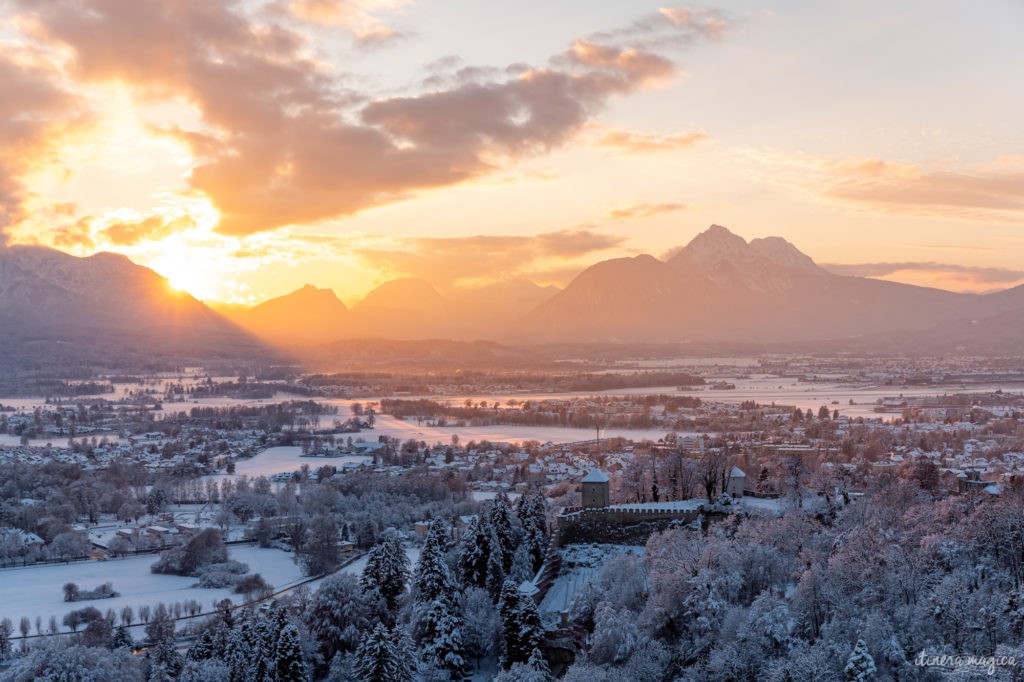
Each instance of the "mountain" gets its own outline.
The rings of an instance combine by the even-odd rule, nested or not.
[[[370,292],[352,308],[355,330],[354,337],[382,337],[394,339],[413,339],[432,338],[450,335],[450,311],[448,302],[431,284],[420,278],[402,278],[383,283]]]
[[[511,322],[517,320],[558,293],[560,289],[553,286],[540,286],[528,280],[509,280],[496,282],[478,287],[454,289],[447,292],[453,318],[451,325],[455,334],[461,338],[486,338],[506,335]]]
[[[164,278],[147,268],[135,264],[122,255],[99,253],[82,259],[57,250],[30,246],[0,246],[0,342],[7,353],[29,358],[40,349],[66,357],[90,358],[115,364],[132,356],[158,355],[164,353],[204,355],[210,357],[245,356],[262,350],[261,344],[191,296],[173,290]]]
[[[250,308],[223,308],[220,312],[240,326],[255,335],[278,344],[311,343],[332,341],[350,335],[352,331],[352,314],[332,290],[318,288],[308,284],[292,293],[266,301]]]
[[[518,326],[522,337],[546,342],[615,341],[646,342],[752,342],[763,343],[842,340],[899,331],[920,333],[941,324],[981,313],[993,315],[1024,307],[1024,291],[979,296],[858,277],[839,276],[822,269],[790,243],[776,236],[748,241],[715,224],[663,261],[648,255],[605,261],[586,269],[561,292],[523,317]]]

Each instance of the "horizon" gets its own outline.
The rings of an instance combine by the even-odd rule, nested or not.
[[[593,262],[645,253],[661,258],[712,224],[723,224],[746,239],[780,236],[833,272],[963,292],[992,292],[1022,284],[1024,141],[1016,123],[1024,117],[1024,49],[1017,37],[1024,9],[1009,2],[991,3],[983,14],[957,3],[914,3],[894,9],[875,2],[833,8],[729,1],[698,9],[634,2],[596,8],[585,3],[496,7],[397,0],[353,3],[312,0],[173,5],[152,0],[127,13],[95,0],[88,15],[67,1],[41,5],[19,0],[6,4],[0,29],[0,82],[6,83],[8,123],[0,129],[0,242],[46,245],[78,256],[112,250],[150,268],[202,301],[253,305],[313,284],[352,304],[384,281],[418,276],[442,291],[518,279],[562,287]]]

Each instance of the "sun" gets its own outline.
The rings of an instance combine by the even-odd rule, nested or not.
[[[170,289],[175,292],[188,294],[199,300],[210,300],[215,298],[222,288],[222,284],[218,268],[205,257],[201,249],[191,249],[182,245],[172,243],[163,245],[162,251],[147,264],[165,278]]]

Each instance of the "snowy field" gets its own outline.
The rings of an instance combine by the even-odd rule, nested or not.
[[[201,604],[204,612],[211,610],[213,602],[227,598],[238,604],[245,598],[228,589],[206,589],[193,587],[195,578],[150,573],[150,567],[157,559],[156,554],[140,557],[0,570],[0,617],[10,618],[16,626],[22,616],[30,617],[34,623],[36,615],[42,616],[44,630],[51,615],[57,617],[59,624],[65,614],[91,605],[103,612],[113,608],[117,614],[125,606],[132,606],[136,613],[141,606],[155,607],[159,603],[171,604],[195,599]],[[248,564],[251,572],[260,573],[276,592],[294,586],[306,579],[294,561],[294,554],[275,549],[263,549],[253,546],[236,546],[229,548],[230,558]],[[63,602],[62,586],[72,581],[82,589],[92,589],[109,581],[122,596],[116,598],[71,602]],[[340,570],[344,573],[360,575],[365,568],[368,559],[365,555]],[[420,549],[412,546],[404,548],[412,569],[419,557]],[[310,590],[316,590],[321,580],[306,584]]]
[[[387,435],[404,440],[412,439],[425,442],[429,445],[436,443],[450,444],[453,433],[458,436],[462,445],[471,441],[511,442],[515,443],[533,440],[541,442],[563,443],[594,439],[597,435],[595,430],[561,427],[518,425],[502,425],[471,427],[435,427],[419,424],[413,419],[404,421],[388,415],[377,416],[374,430],[363,434],[364,438],[369,434]],[[601,438],[621,437],[637,440],[645,439],[656,440],[665,436],[667,431],[660,429],[631,430],[627,429],[601,429]]]
[[[10,618],[16,625],[23,615],[34,620],[37,615],[41,616],[45,627],[50,615],[56,616],[59,623],[66,613],[91,605],[103,612],[113,608],[118,614],[123,606],[131,606],[137,611],[140,606],[154,607],[161,602],[168,604],[194,599],[200,602],[204,611],[209,611],[214,601],[228,598],[237,603],[243,600],[243,596],[232,593],[230,589],[205,589],[192,587],[197,578],[150,573],[150,567],[157,559],[156,554],[126,558],[0,570],[0,616]],[[294,555],[280,550],[245,546],[229,548],[230,558],[248,564],[251,572],[261,574],[277,591],[291,586],[304,579],[300,569],[293,561]],[[72,581],[84,590],[90,590],[109,581],[121,596],[116,598],[71,602],[63,602],[62,586]]]
[[[307,464],[313,470],[326,465],[330,465],[340,468],[342,464],[350,463],[359,464],[372,464],[372,457],[360,456],[325,457],[303,457],[301,447],[297,446],[279,446],[266,449],[250,459],[239,459],[236,463],[235,475],[253,478],[259,476],[271,476],[278,473],[288,473],[298,470],[303,464]]]

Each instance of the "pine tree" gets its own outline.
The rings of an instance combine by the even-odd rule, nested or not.
[[[147,657],[150,661],[151,666],[148,678],[149,682],[162,682],[176,679],[183,668],[183,662],[174,645],[173,640],[169,639],[163,639],[147,651]]]
[[[435,521],[431,525],[427,535],[417,563],[413,582],[417,595],[417,600],[423,603],[429,603],[443,595],[452,595],[455,590],[455,584],[445,560],[445,544],[444,531],[439,521]]]
[[[360,579],[360,583],[365,590],[376,589],[381,595],[390,611],[394,611],[399,597],[404,590],[409,576],[409,561],[401,545],[399,537],[394,533],[388,533],[382,539],[370,552],[366,566]]]
[[[874,675],[877,669],[864,641],[859,639],[845,666],[844,671],[847,679],[856,682],[865,682],[874,678]]]
[[[308,670],[304,659],[298,629],[292,624],[287,624],[281,630],[277,642],[275,654],[276,668],[276,682],[306,682],[308,678]]]
[[[127,628],[123,625],[120,625],[115,631],[112,643],[112,649],[123,648],[131,651],[134,645],[134,642]]]
[[[459,550],[459,570],[461,574],[461,579],[464,585],[485,588],[487,579],[487,570],[490,552],[490,527],[485,518],[480,518],[469,527],[463,536]]]
[[[506,571],[503,564],[502,557],[502,552],[498,536],[492,525],[489,535],[489,543],[488,560],[486,570],[485,587],[491,595],[493,599],[497,599],[501,593],[502,587],[506,579]]]
[[[231,682],[248,682],[252,680],[250,660],[251,653],[247,643],[241,632],[240,628],[232,628],[227,635],[223,657],[224,662],[228,665]]]
[[[520,497],[517,507],[517,516],[522,524],[524,533],[523,544],[527,547],[531,561],[531,567],[534,573],[540,569],[547,551],[547,539],[546,535],[547,517],[546,503],[540,491],[532,490]]]
[[[543,637],[543,629],[538,611],[532,599],[522,594],[512,582],[508,580],[502,590],[500,608],[502,619],[504,642],[503,666],[507,669],[514,663],[526,663],[540,645]]]
[[[250,611],[245,616],[240,625],[240,630],[249,653],[249,679],[255,682],[264,682],[271,674],[273,660],[269,659],[274,650],[273,643],[269,647],[264,635],[264,619],[257,619],[256,614]]]
[[[415,674],[415,661],[409,644],[403,633],[389,630],[383,623],[379,623],[372,632],[360,645],[355,654],[354,672],[359,682],[412,682]]]
[[[502,619],[502,627],[504,642],[504,651],[501,663],[506,670],[516,663],[527,663],[541,645],[543,637],[543,627],[536,606],[531,598],[522,594],[511,581],[507,581],[502,589],[499,607]]]
[[[468,671],[465,648],[462,636],[464,622],[450,597],[440,597],[428,605],[422,619],[424,650],[424,657],[439,668],[446,670],[450,673],[452,679],[461,679]]]
[[[507,574],[510,569],[518,540],[512,520],[512,514],[507,496],[502,491],[493,501],[489,513],[489,522],[498,540],[503,571]]]

